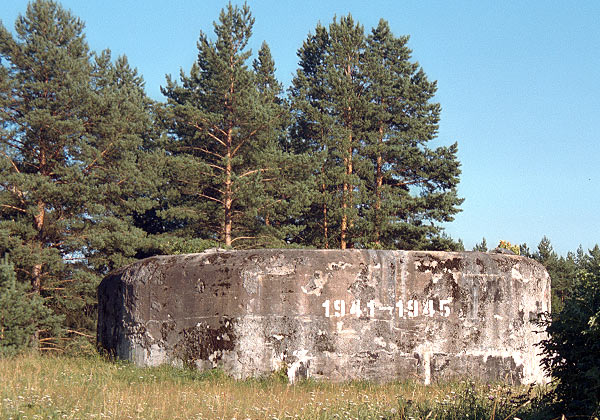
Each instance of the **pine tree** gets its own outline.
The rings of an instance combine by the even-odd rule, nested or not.
[[[322,196],[310,215],[313,221],[306,224],[308,229],[319,230],[322,238],[313,232],[313,244],[338,247],[430,248],[434,247],[454,248],[459,245],[443,236],[439,223],[451,221],[462,203],[456,192],[460,170],[456,156],[457,144],[431,149],[426,144],[437,136],[440,106],[432,102],[436,89],[436,82],[430,82],[418,64],[409,61],[411,52],[406,46],[408,37],[395,38],[384,20],[366,37],[362,28],[350,15],[332,23],[327,29],[319,25],[298,52],[300,62],[291,93],[296,120],[294,132],[295,142],[320,155],[321,164],[317,170]]]
[[[77,333],[90,335],[94,328],[95,288],[102,274],[134,258],[138,247],[144,246],[145,232],[129,227],[127,215],[153,205],[141,196],[151,177],[141,173],[146,147],[144,138],[151,126],[148,101],[143,93],[142,83],[123,57],[112,65],[108,51],[93,58],[85,41],[83,23],[53,1],[38,0],[29,4],[25,15],[18,18],[15,25],[16,39],[0,25],[0,50],[2,65],[0,89],[0,119],[2,126],[0,142],[0,252],[10,252],[17,269],[19,281],[30,282],[33,293],[44,298],[44,303],[59,314],[66,314],[66,328]]]
[[[460,171],[456,156],[457,145],[430,149],[427,144],[436,138],[441,108],[438,103],[432,102],[437,88],[436,82],[430,82],[418,64],[410,61],[412,51],[407,47],[408,37],[394,37],[387,22],[382,19],[368,37],[369,53],[364,61],[369,76],[370,124],[370,134],[366,139],[369,146],[367,150],[375,171],[365,212],[365,219],[369,221],[367,231],[371,240],[386,247],[415,248],[427,248],[432,239],[441,234],[441,228],[436,223],[452,221],[462,200],[457,197],[456,188]]]
[[[23,241],[32,245],[21,251],[13,248],[13,257],[18,261],[26,264],[34,292],[39,294],[46,279],[52,276],[48,271],[60,256],[60,248],[65,245],[52,228],[66,217],[61,212],[68,204],[63,195],[74,198],[68,180],[67,166],[75,159],[68,153],[84,135],[83,110],[89,101],[88,86],[90,69],[88,48],[83,36],[83,23],[52,2],[38,1],[29,5],[25,16],[19,17],[15,25],[18,41],[3,27],[0,28],[0,52],[6,71],[6,89],[2,93],[1,119],[5,130],[1,139],[2,161],[2,192],[1,201],[3,226],[20,232]],[[8,225],[20,222],[24,224],[17,229]]]
[[[336,240],[333,234],[336,228],[331,212],[333,208],[336,191],[331,188],[333,181],[329,177],[331,161],[328,156],[328,140],[332,135],[331,129],[334,125],[334,117],[328,111],[329,95],[326,80],[326,65],[329,36],[327,29],[319,24],[316,28],[314,36],[311,33],[298,52],[300,66],[292,82],[291,95],[294,123],[291,130],[289,149],[298,154],[308,153],[314,158],[314,176],[317,188],[313,192],[311,196],[311,204],[308,210],[302,217],[302,223],[305,227],[300,236],[301,243],[327,249],[337,247]]]
[[[361,168],[362,146],[365,128],[365,115],[367,108],[365,93],[367,81],[364,76],[361,62],[365,53],[365,42],[364,29],[349,16],[341,18],[339,23],[335,20],[329,27],[330,42],[326,73],[330,91],[330,109],[335,118],[335,124],[332,128],[333,135],[328,148],[328,159],[342,165],[336,165],[332,170],[335,187],[342,192],[339,196],[339,210],[331,215],[340,221],[339,232],[340,249],[345,249],[354,242],[353,237],[358,229],[358,206],[363,200],[360,194],[363,190],[363,178],[360,172]]]
[[[546,269],[551,278],[552,300],[552,312],[556,313],[561,311],[567,298],[570,294],[577,272],[577,267],[574,254],[569,253],[566,258],[560,256],[554,251],[550,241],[545,235],[538,244],[537,251],[533,254],[533,258],[542,264]]]
[[[310,36],[299,51],[300,67],[293,82],[292,97],[297,117],[296,135],[302,137],[295,142],[308,145],[313,153],[320,153],[320,165],[317,176],[323,198],[319,202],[322,212],[313,212],[312,217],[318,217],[317,221],[308,224],[314,226],[321,226],[322,237],[315,244],[327,247],[339,247],[343,249],[354,246],[356,233],[361,230],[358,208],[363,199],[364,168],[361,150],[363,146],[367,102],[365,97],[366,83],[361,65],[366,46],[363,27],[356,23],[350,15],[335,20],[327,30],[319,25],[314,36]]]
[[[481,242],[477,244],[473,247],[473,251],[486,252],[488,251],[487,243],[485,237],[483,237]]]
[[[223,241],[226,246],[240,246],[244,243],[257,244],[263,236],[268,236],[278,202],[287,198],[276,183],[286,181],[282,177],[282,156],[277,146],[287,111],[278,98],[281,89],[274,77],[274,65],[267,46],[261,48],[254,72],[245,65],[251,54],[247,47],[254,21],[247,6],[239,8],[229,4],[221,13],[215,27],[216,41],[212,41],[202,32],[198,43],[198,60],[193,65],[189,74],[181,73],[181,87],[168,76],[166,88],[161,89],[168,100],[164,118],[173,140],[171,147],[174,183],[178,185],[178,206],[172,206],[171,216],[182,221],[182,234]],[[271,196],[277,190],[279,195]]]
[[[588,250],[587,255],[580,259],[580,269],[581,269],[593,275],[593,276],[600,277],[600,247],[596,244],[592,249]]]
[[[260,195],[261,201],[256,203],[257,215],[252,226],[248,226],[249,231],[254,231],[253,237],[263,239],[250,241],[252,246],[286,246],[295,240],[304,226],[297,221],[310,201],[310,188],[312,181],[310,170],[312,161],[306,153],[293,154],[288,151],[289,143],[287,132],[290,122],[289,104],[282,97],[284,88],[275,78],[275,65],[267,43],[263,42],[257,58],[253,62],[255,81],[258,97],[263,107],[268,110],[267,114],[275,116],[271,125],[264,130],[259,135],[264,137],[265,149],[258,154],[257,166],[271,168],[262,179],[263,194]]]
[[[87,264],[96,272],[102,274],[132,261],[142,249],[152,245],[143,226],[136,226],[136,216],[156,208],[157,204],[155,199],[166,182],[163,177],[163,166],[164,154],[155,143],[154,137],[159,135],[155,130],[153,118],[154,103],[148,98],[144,90],[144,81],[130,65],[126,57],[121,55],[112,63],[110,51],[106,50],[95,57],[92,75],[93,98],[88,111],[88,126],[85,146],[87,155],[81,160],[87,162],[82,172],[87,178],[86,183],[94,188],[85,209],[85,214],[94,215],[93,219],[88,217],[85,238],[78,245],[85,256]]]

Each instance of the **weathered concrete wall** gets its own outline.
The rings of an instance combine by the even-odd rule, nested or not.
[[[550,279],[544,268],[536,262],[519,256],[473,252],[452,253],[442,252],[341,250],[250,250],[246,251],[212,251],[199,254],[154,257],[137,262],[107,276],[99,287],[98,341],[101,346],[139,365],[188,364],[204,369],[220,366],[237,378],[266,374],[285,367],[291,380],[301,377],[326,378],[337,381],[360,378],[379,381],[413,378],[426,383],[457,376],[468,376],[488,380],[508,379],[525,383],[544,381],[535,344],[543,337],[533,322],[539,312],[550,310]]]

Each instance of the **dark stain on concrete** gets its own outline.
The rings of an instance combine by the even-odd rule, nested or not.
[[[212,328],[208,325],[203,323],[199,323],[195,326],[182,329],[179,334],[179,339],[174,348],[174,353],[186,366],[195,367],[195,362],[201,360],[209,360],[215,363],[221,360],[224,352],[233,350],[235,347],[235,334],[233,328],[233,320],[224,318],[219,321],[220,325],[216,328]]]

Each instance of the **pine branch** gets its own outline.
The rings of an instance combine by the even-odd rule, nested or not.
[[[233,151],[231,155],[233,157],[236,155],[237,151],[241,148],[243,144],[251,138],[259,131],[271,124],[271,120],[269,120],[252,131],[243,139]]]
[[[286,198],[281,198],[283,199],[278,199],[266,204],[266,205],[259,207],[258,210],[262,210],[267,208],[268,207],[272,207],[276,205],[276,204],[284,201],[288,199]]]
[[[202,171],[198,171],[197,173],[201,175],[203,175],[209,177],[214,177],[215,175],[216,174],[209,173]],[[179,182],[186,183],[192,183],[190,182],[186,182],[182,180],[182,181]]]

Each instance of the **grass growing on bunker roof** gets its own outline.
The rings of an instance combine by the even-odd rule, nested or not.
[[[28,354],[0,359],[0,419],[277,419],[497,419],[532,418],[536,413],[536,398],[543,392],[542,388],[476,384],[466,381],[426,386],[411,382],[396,382],[382,385],[361,381],[340,384],[307,380],[290,386],[279,374],[266,378],[235,381],[219,370],[202,372],[165,366],[156,368],[138,368],[128,363],[110,362],[98,357],[52,357]]]

